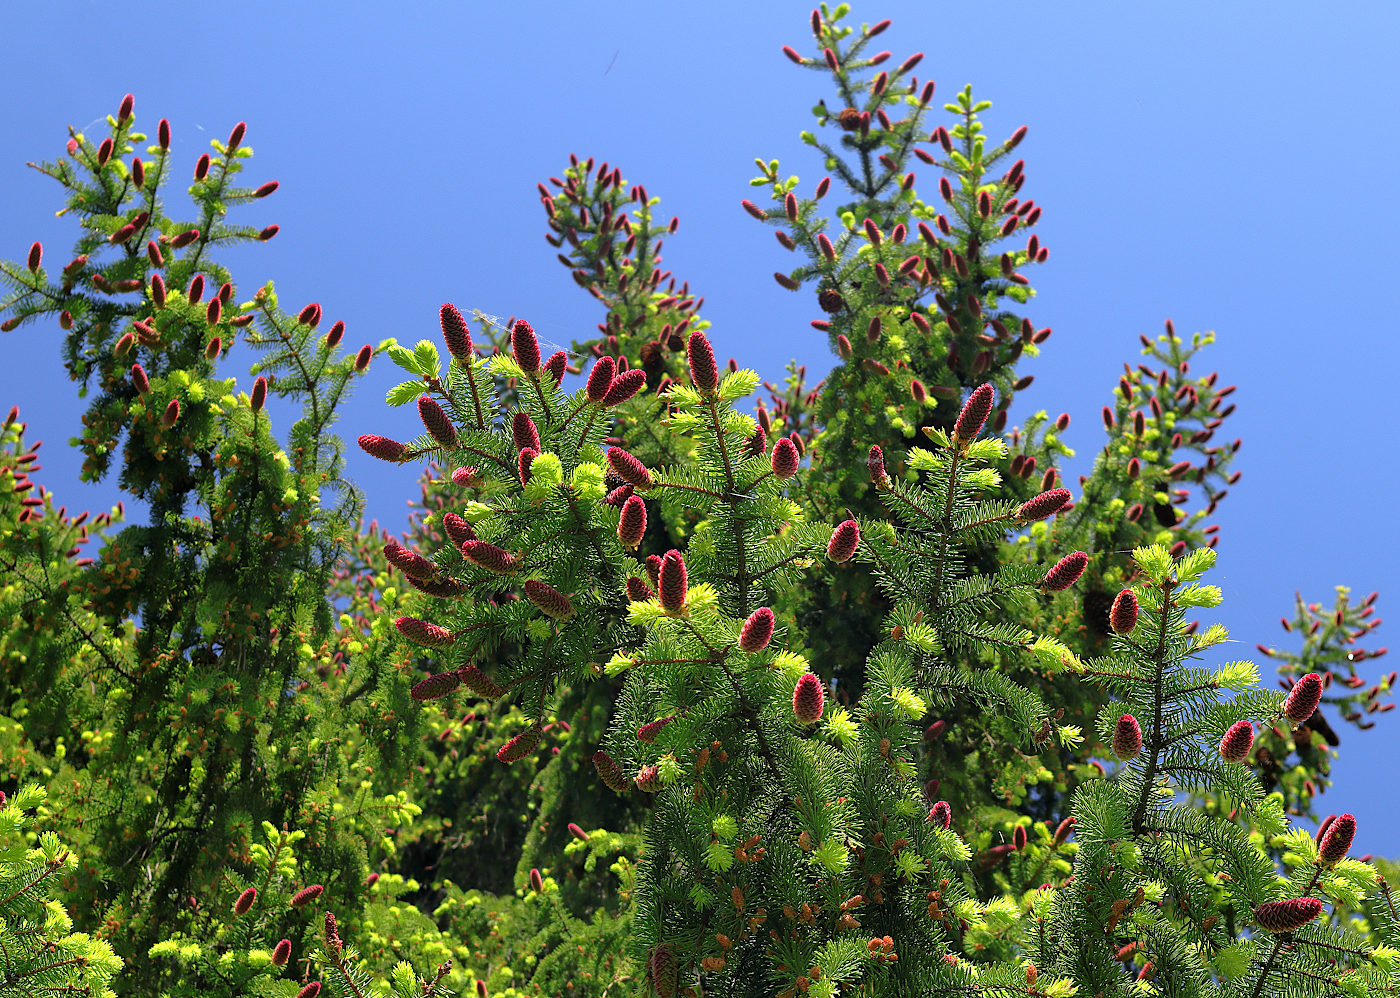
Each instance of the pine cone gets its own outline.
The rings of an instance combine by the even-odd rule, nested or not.
[[[1300,724],[1308,719],[1318,707],[1322,691],[1321,677],[1315,673],[1309,673],[1301,678],[1293,687],[1286,698],[1283,707],[1284,715],[1295,724]]]
[[[1254,909],[1255,920],[1259,927],[1274,933],[1292,932],[1316,918],[1322,912],[1323,904],[1319,899],[1309,897],[1261,904]]]
[[[1134,630],[1136,625],[1139,611],[1138,599],[1132,589],[1123,589],[1115,599],[1109,614],[1109,622],[1112,629],[1119,634],[1127,634]]]
[[[1344,858],[1351,846],[1356,829],[1356,820],[1352,814],[1344,814],[1334,820],[1320,839],[1319,854],[1322,861],[1329,864],[1338,862]]]
[[[1253,730],[1251,722],[1247,720],[1242,720],[1237,722],[1229,728],[1222,738],[1219,745],[1219,753],[1225,761],[1233,763],[1243,762],[1248,756],[1252,746],[1253,738]]]
[[[824,690],[819,678],[811,673],[804,673],[799,679],[794,690],[793,699],[793,711],[798,720],[804,723],[813,723],[822,716],[824,708]]]
[[[420,702],[438,699],[452,693],[462,684],[459,670],[445,673],[436,674],[425,679],[414,685],[410,692],[412,698]]]
[[[1112,741],[1112,748],[1116,757],[1121,760],[1126,760],[1134,758],[1140,753],[1142,746],[1142,732],[1138,720],[1132,715],[1126,714],[1121,716],[1116,725]]]

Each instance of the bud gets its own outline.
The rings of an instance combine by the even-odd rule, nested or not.
[[[303,907],[310,902],[320,897],[324,890],[323,885],[317,884],[303,888],[292,896],[290,903],[293,908],[299,908]]]
[[[537,428],[529,416],[523,412],[516,412],[512,418],[512,427],[513,441],[517,451],[529,448],[541,452],[541,443]]]
[[[430,435],[442,446],[450,448],[457,446],[457,433],[450,419],[439,403],[426,394],[418,397],[418,409],[422,420]]]
[[[312,981],[300,989],[295,998],[318,998],[321,988],[321,983],[318,981]]]
[[[925,405],[927,397],[927,392],[922,382],[917,379],[912,379],[910,386],[911,396],[914,402],[919,405]]]
[[[1137,599],[1132,589],[1123,589],[1116,597],[1110,610],[1109,619],[1112,630],[1119,634],[1128,634],[1135,628],[1137,621],[1139,608]]]
[[[848,360],[852,357],[853,351],[849,339],[843,334],[838,334],[837,339],[837,345],[838,353],[843,360]]]
[[[373,354],[373,349],[371,345],[367,344],[361,348],[356,357],[354,364],[354,370],[357,372],[362,372],[366,370],[369,364]]]
[[[773,634],[775,621],[774,615],[770,608],[764,607],[753,612],[743,625],[739,641],[740,648],[745,652],[752,654],[763,650],[769,643]]]
[[[518,560],[513,554],[499,547],[477,540],[468,540],[461,545],[461,552],[466,560],[495,574],[511,574],[518,570]]]
[[[1294,686],[1285,700],[1283,707],[1283,714],[1296,725],[1306,721],[1315,711],[1320,701],[1322,690],[1321,677],[1315,673],[1309,673],[1301,678]]]
[[[114,346],[114,355],[120,356],[128,352],[134,343],[135,337],[133,333],[129,332],[120,337]]]
[[[702,393],[711,393],[718,387],[718,373],[713,349],[703,332],[697,330],[691,333],[687,345],[687,356],[692,380],[696,388]]]
[[[642,491],[652,488],[653,484],[649,471],[641,461],[620,447],[610,447],[607,453],[607,459],[610,467],[622,480]]]
[[[517,761],[532,752],[538,745],[542,736],[542,730],[537,722],[504,744],[497,752],[498,761],[507,764]]]
[[[371,455],[383,460],[397,463],[403,460],[406,452],[409,449],[407,445],[379,435],[361,435],[358,439],[359,446]]]
[[[800,722],[810,724],[821,718],[824,708],[824,691],[820,679],[812,673],[804,673],[797,682],[793,696],[793,712]]]
[[[383,555],[390,564],[398,568],[409,578],[432,579],[437,576],[438,570],[434,563],[413,550],[402,547],[396,539],[390,537],[383,546]]]
[[[27,261],[28,269],[32,272],[36,272],[39,270],[42,258],[42,244],[36,240],[32,245],[29,251]]]
[[[1344,859],[1352,843],[1356,828],[1356,820],[1352,814],[1344,814],[1334,820],[1322,835],[1320,840],[1319,855],[1322,862],[1332,864]]]
[[[650,744],[655,744],[658,733],[666,726],[674,720],[675,716],[668,716],[642,725],[637,731],[636,735],[639,741]]]
[[[551,355],[544,365],[544,369],[553,376],[556,385],[561,383],[567,368],[567,355],[561,350]]]
[[[455,635],[449,630],[438,625],[416,618],[404,616],[395,620],[396,629],[407,639],[421,646],[432,648],[449,646],[455,643]]]
[[[1243,763],[1249,756],[1249,748],[1254,745],[1254,726],[1248,721],[1236,721],[1221,739],[1221,758],[1228,763]]]
[[[207,153],[201,155],[197,162],[194,172],[194,180],[201,181],[207,177],[211,162],[211,157]]]
[[[487,699],[497,699],[505,694],[506,690],[493,681],[474,665],[467,665],[458,670],[458,675],[462,684],[473,692]]]
[[[578,839],[582,841],[587,841],[589,836],[578,824],[570,822],[567,826],[568,830],[572,834]]]
[[[276,946],[273,951],[271,958],[273,965],[279,968],[285,966],[290,956],[291,950],[291,944],[289,939],[283,938]]]
[[[994,390],[990,384],[984,384],[975,390],[968,398],[961,411],[954,428],[954,440],[960,443],[966,443],[976,438],[981,431],[990,412],[994,396]]]
[[[536,374],[541,367],[539,346],[534,330],[527,321],[520,319],[515,322],[511,332],[511,344],[512,354],[516,362],[525,373],[531,375]]]
[[[1087,565],[1088,555],[1083,552],[1075,552],[1063,558],[1047,572],[1039,584],[1041,590],[1047,592],[1059,592],[1070,587],[1079,579]]]
[[[131,369],[130,373],[132,382],[140,395],[144,396],[149,392],[150,388],[149,380],[144,370],[140,364],[134,364]]]
[[[210,300],[206,309],[206,324],[210,326],[217,325],[220,320],[222,308],[222,299],[215,297]]]
[[[1112,749],[1116,757],[1122,760],[1132,759],[1140,753],[1142,746],[1142,732],[1139,723],[1133,715],[1127,714],[1121,716],[1116,725],[1112,740]]]
[[[162,150],[168,150],[170,145],[171,137],[170,125],[167,119],[162,118],[158,125],[158,144]]]
[[[440,308],[440,322],[445,342],[451,355],[464,365],[469,362],[473,355],[473,346],[469,330],[461,313],[451,303],[444,303]]]
[[[103,140],[98,149],[97,158],[99,165],[104,165],[111,156],[114,146],[112,138],[108,137]]]
[[[626,548],[635,549],[641,544],[647,525],[647,517],[645,503],[640,497],[634,495],[629,497],[623,505],[617,530],[618,541]]]
[[[307,325],[313,328],[318,325],[322,315],[321,306],[317,303],[312,302],[303,307],[298,316],[298,321],[302,324]]]
[[[926,819],[929,823],[944,829],[949,829],[951,824],[951,808],[947,801],[939,800],[931,808]]]
[[[267,390],[267,378],[260,376],[256,380],[251,393],[250,405],[253,412],[258,412],[262,410],[265,402]]]
[[[849,560],[854,554],[860,539],[859,526],[855,520],[851,519],[843,522],[835,529],[829,541],[827,551],[828,557],[834,562],[843,563]]]
[[[1322,912],[1323,904],[1319,899],[1309,897],[1261,904],[1254,909],[1255,920],[1259,927],[1274,933],[1292,932],[1316,918]]]
[[[258,235],[258,239],[265,242],[274,237],[280,230],[280,225],[272,224],[261,230]]]
[[[1065,842],[1073,831],[1076,820],[1073,816],[1062,819],[1057,827],[1053,837],[1053,845],[1058,846]]]
[[[658,598],[662,608],[672,615],[683,613],[688,585],[687,571],[683,556],[673,548],[664,557],[661,562],[658,579]]]
[[[1027,833],[1024,825],[1016,825],[1013,831],[1013,840],[1012,842],[1014,851],[1021,851],[1026,847],[1027,841]]]
[[[601,403],[607,395],[615,377],[615,360],[610,356],[602,356],[595,362],[587,380],[585,391],[589,400],[595,403]]]
[[[475,538],[475,533],[471,526],[456,513],[449,512],[444,514],[442,522],[446,532],[454,544],[459,546],[467,540]]]
[[[171,239],[170,244],[173,249],[180,249],[198,239],[201,231],[197,229],[190,229],[182,232]]]
[[[800,456],[794,442],[789,437],[783,437],[776,442],[772,450],[770,461],[773,474],[780,479],[786,480],[792,478],[798,472],[800,461]]]
[[[640,369],[636,369],[623,372],[614,378],[601,404],[605,407],[613,407],[631,399],[646,383],[646,373]]]
[[[544,614],[556,620],[567,620],[575,615],[575,611],[567,597],[542,581],[528,580],[523,585],[526,597]]]
[[[241,916],[247,913],[251,908],[257,898],[258,893],[255,887],[249,887],[242,892],[234,903],[233,908],[235,916]]]
[[[1038,521],[1058,512],[1072,497],[1068,489],[1058,488],[1040,494],[1023,503],[1018,509],[1016,519],[1023,523]]]
[[[326,336],[324,341],[327,348],[334,348],[342,339],[345,328],[344,322],[338,320],[331,327]]]

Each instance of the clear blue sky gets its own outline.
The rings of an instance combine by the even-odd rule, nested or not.
[[[665,246],[666,264],[703,296],[716,350],[775,379],[792,356],[818,375],[829,366],[813,294],[783,292],[770,277],[794,259],[740,209],[757,156],[775,157],[809,189],[825,171],[797,136],[827,88],[824,76],[793,67],[779,46],[810,50],[809,7],[800,2],[600,3],[141,3],[124,7],[54,0],[7,9],[0,90],[8,96],[0,145],[0,256],[20,260],[34,238],[45,242],[49,262],[65,258],[76,230],[55,215],[59,189],[23,163],[61,155],[68,124],[84,129],[134,91],[140,127],[169,117],[182,170],[245,119],[251,182],[278,179],[282,190],[238,215],[250,224],[280,223],[277,239],[224,256],[244,292],[273,278],[287,307],[319,300],[327,319],[347,322],[346,344],[436,337],[436,309],[443,301],[526,318],[559,343],[589,333],[601,312],[553,258],[534,184],[561,171],[570,152],[613,162],[682,219]],[[993,137],[1026,123],[1027,195],[1045,208],[1039,232],[1051,258],[1029,274],[1039,292],[1030,315],[1055,330],[1013,417],[1039,407],[1073,414],[1070,443],[1088,458],[1103,443],[1098,415],[1141,333],[1156,337],[1169,315],[1182,333],[1214,328],[1220,339],[1202,360],[1239,388],[1228,435],[1244,437],[1239,481],[1219,510],[1221,618],[1238,641],[1230,657],[1254,657],[1254,643],[1280,644],[1294,591],[1330,603],[1334,584],[1381,591],[1380,616],[1400,597],[1396,387],[1397,325],[1384,288],[1392,286],[1397,225],[1397,20],[1389,2],[1005,3],[994,5],[892,2],[858,4],[854,21],[895,20],[881,40],[900,58],[918,50],[944,101],[966,82],[996,105],[984,118]],[[57,326],[3,335],[0,411],[18,402],[32,439],[45,439],[39,479],[72,511],[107,508],[119,497],[113,482],[83,486],[67,440],[79,433],[83,406],[62,370]],[[1358,814],[1357,851],[1399,855],[1400,775],[1391,761],[1400,745],[1400,711],[1364,735],[1340,724],[1344,755],[1322,810]],[[367,431],[407,439],[420,431],[412,406],[392,411],[382,401],[397,368],[377,360],[336,426],[348,441]],[[366,456],[351,444],[349,473],[368,493],[368,514],[401,531],[415,476]],[[240,348],[221,373],[250,388],[250,352]],[[1369,668],[1400,668],[1398,651]]]

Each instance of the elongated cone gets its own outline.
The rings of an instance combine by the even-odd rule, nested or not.
[[[520,482],[524,485],[529,483],[531,477],[530,470],[534,458],[539,456],[539,452],[532,448],[526,447],[519,452],[518,459],[518,474]]]
[[[675,998],[678,984],[678,965],[676,956],[668,946],[663,944],[652,948],[648,958],[648,974],[658,998]]]
[[[606,505],[621,509],[634,494],[634,487],[629,484],[624,484],[608,493],[601,502]]]
[[[1123,589],[1116,597],[1110,610],[1109,619],[1111,628],[1118,634],[1127,634],[1134,630],[1137,622],[1139,608],[1136,596],[1132,589]]]
[[[166,407],[160,421],[160,425],[164,428],[168,429],[174,426],[179,418],[181,407],[179,400],[173,398]]]
[[[634,781],[638,789],[648,793],[658,793],[663,785],[659,775],[659,765],[651,764],[640,769]]]
[[[556,384],[562,383],[563,378],[567,368],[567,355],[563,350],[554,352],[543,366],[553,377]]]
[[[464,365],[468,363],[474,355],[472,339],[466,322],[458,309],[450,303],[444,303],[440,309],[440,322],[445,342],[451,355]]]
[[[458,598],[466,593],[466,585],[452,579],[418,579],[408,575],[405,580],[417,590],[438,598]]]
[[[356,372],[364,372],[368,367],[373,355],[373,347],[368,344],[364,344],[361,348],[356,357],[353,367]]]
[[[1286,698],[1283,707],[1284,715],[1295,724],[1300,724],[1308,719],[1315,711],[1320,701],[1322,690],[1321,677],[1315,673],[1310,673],[1299,679]]]
[[[641,726],[636,733],[638,740],[650,744],[655,744],[658,733],[667,725],[675,720],[675,716],[669,716],[648,723]]]
[[[421,702],[438,699],[455,691],[461,684],[461,678],[457,671],[431,675],[411,687],[410,694],[413,699]]]
[[[457,467],[452,473],[451,479],[456,485],[465,488],[476,487],[482,484],[477,469],[473,466]]]
[[[812,673],[804,673],[799,679],[795,687],[793,697],[793,711],[798,720],[804,723],[813,723],[821,717],[824,709],[824,690],[820,679]]]
[[[1116,725],[1112,741],[1112,748],[1115,756],[1121,760],[1127,760],[1135,757],[1140,753],[1142,746],[1142,732],[1138,720],[1132,715],[1126,714],[1121,716]]]
[[[833,533],[829,541],[827,554],[830,559],[838,563],[843,563],[849,560],[854,554],[860,539],[859,526],[855,520],[847,520],[840,524]]]
[[[775,622],[774,614],[770,608],[764,607],[754,611],[746,621],[741,630],[739,645],[744,652],[752,654],[760,651],[767,647],[773,634]]]
[[[467,540],[476,539],[476,535],[472,527],[459,515],[450,512],[443,515],[443,525],[449,537],[458,547]]]
[[[963,407],[955,424],[953,437],[955,441],[965,444],[975,439],[982,429],[989,415],[994,397],[994,390],[990,384],[982,384],[970,395]]]
[[[406,444],[378,435],[361,435],[358,439],[359,445],[368,453],[383,460],[397,463],[403,460],[405,455],[409,448]]]
[[[928,822],[944,829],[950,828],[951,822],[951,808],[947,801],[939,800],[932,806],[926,819]]]
[[[634,369],[621,373],[615,377],[601,403],[603,407],[611,407],[622,404],[632,398],[646,384],[646,372],[641,369]]]
[[[617,530],[618,541],[629,549],[636,549],[643,539],[647,525],[646,503],[638,496],[632,495],[623,504]]]
[[[1065,842],[1073,831],[1076,821],[1074,817],[1070,816],[1063,819],[1057,827],[1053,839],[1054,846],[1059,846]]]
[[[662,559],[659,573],[658,586],[660,604],[668,613],[677,614],[683,612],[687,593],[688,583],[687,571],[684,559],[679,551],[672,549]]]
[[[497,699],[506,693],[506,689],[498,685],[477,667],[473,665],[465,665],[458,672],[461,683],[473,692],[487,699]]]
[[[1233,763],[1243,762],[1248,756],[1252,746],[1253,738],[1253,732],[1252,723],[1247,720],[1241,720],[1232,725],[1223,736],[1219,745],[1219,753],[1225,761]]]
[[[888,476],[885,468],[882,448],[878,445],[871,445],[867,459],[867,466],[872,482],[879,488],[886,488],[889,484]]]
[[[321,982],[317,980],[308,983],[298,991],[296,998],[318,998],[321,990]]]
[[[513,356],[520,368],[528,374],[536,374],[541,368],[538,340],[531,324],[520,318],[514,324],[511,334],[511,346]]]
[[[538,868],[531,868],[529,875],[530,889],[536,893],[542,893],[544,888],[542,877]]]
[[[497,574],[510,574],[518,570],[518,561],[514,555],[499,547],[477,540],[468,540],[461,545],[461,551],[465,559],[480,567]]]
[[[646,557],[645,566],[652,589],[656,589],[659,585],[660,569],[662,560],[660,556],[653,554]]]
[[[323,885],[317,884],[305,887],[292,896],[290,903],[293,908],[300,908],[321,896],[324,890]]]
[[[1026,847],[1027,841],[1027,833],[1024,825],[1018,825],[1014,828],[1013,835],[1013,846],[1015,851],[1021,851]]]
[[[1047,572],[1039,584],[1039,588],[1047,592],[1057,592],[1069,588],[1080,578],[1088,562],[1088,555],[1083,552],[1075,552],[1063,558]]]
[[[774,445],[771,456],[771,466],[773,473],[777,478],[785,480],[790,479],[797,473],[800,462],[800,456],[795,445],[789,437],[782,437]]]
[[[542,728],[536,723],[511,739],[497,751],[498,761],[508,764],[518,760],[530,753],[538,746],[542,736]]]
[[[567,826],[569,832],[581,841],[587,841],[589,837],[588,833],[575,823],[571,822]]]
[[[594,363],[586,383],[586,394],[590,401],[596,403],[602,403],[611,387],[615,377],[616,364],[612,356],[602,356]]]
[[[134,364],[131,369],[131,379],[139,394],[144,395],[148,393],[150,389],[149,380],[143,368],[140,364]]]
[[[541,612],[556,620],[567,620],[576,614],[567,596],[542,581],[528,579],[523,585],[526,596]]]
[[[541,452],[541,443],[537,427],[525,412],[516,412],[512,418],[512,432],[514,445],[518,451],[529,448]]]
[[[443,647],[452,645],[455,641],[455,635],[449,630],[438,625],[412,617],[403,616],[395,619],[395,626],[400,633],[411,641],[425,647]]]
[[[391,537],[386,542],[383,548],[383,553],[386,560],[410,577],[421,579],[431,579],[437,575],[436,565],[416,552],[401,546],[398,541]]]
[[[248,912],[257,898],[258,893],[255,887],[249,887],[242,892],[234,903],[233,910],[236,916],[240,916]]]
[[[1042,493],[1021,504],[1015,517],[1018,521],[1024,523],[1041,520],[1059,511],[1072,498],[1069,489],[1057,488]]]
[[[691,332],[687,346],[687,356],[692,380],[698,390],[703,394],[712,392],[718,387],[718,372],[714,353],[710,343],[702,331]]]
[[[1348,813],[1336,818],[1322,836],[1319,849],[1319,856],[1324,863],[1334,864],[1345,858],[1351,846],[1356,829],[1356,821],[1354,816]]]
[[[610,756],[602,750],[597,750],[593,757],[594,766],[600,778],[607,787],[615,792],[622,793],[630,789],[631,783]]]
[[[423,422],[430,435],[442,446],[452,448],[457,446],[457,432],[446,412],[438,402],[424,393],[418,397],[418,409]]]
[[[619,447],[610,447],[607,453],[607,459],[610,467],[622,480],[642,491],[652,488],[653,484],[650,473],[643,463],[633,455]]]
[[[626,583],[626,590],[629,601],[634,602],[642,602],[655,598],[655,593],[645,580],[634,576],[628,576]]]
[[[273,951],[271,958],[273,965],[280,968],[286,965],[291,953],[291,944],[289,939],[283,938],[276,946]]]
[[[1322,911],[1323,903],[1315,898],[1308,897],[1267,903],[1257,906],[1254,911],[1256,924],[1267,931],[1274,933],[1292,932],[1316,918]]]

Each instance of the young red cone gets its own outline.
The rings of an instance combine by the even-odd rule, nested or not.
[[[305,887],[292,896],[290,903],[293,908],[300,908],[321,896],[324,890],[323,885],[317,884]]]
[[[951,808],[947,801],[939,800],[932,806],[926,819],[928,822],[944,829],[950,828],[951,822]]]
[[[443,515],[443,525],[450,539],[459,547],[467,540],[476,539],[475,531],[466,521],[457,514],[449,512]]]
[[[1025,523],[1041,520],[1059,511],[1072,497],[1068,489],[1058,488],[1042,493],[1021,504],[1016,515],[1018,521]]]
[[[131,378],[132,382],[139,394],[144,395],[148,393],[150,389],[149,380],[143,368],[140,364],[134,364],[131,369]]]
[[[1315,673],[1310,673],[1299,679],[1286,698],[1283,707],[1283,714],[1296,725],[1306,721],[1315,711],[1320,701],[1322,690],[1321,677]]]
[[[1123,589],[1116,597],[1110,610],[1109,619],[1112,630],[1119,634],[1128,634],[1135,628],[1137,621],[1139,608],[1135,593],[1130,589]]]
[[[622,373],[615,377],[601,403],[602,407],[611,407],[622,404],[632,398],[646,384],[646,372],[641,369],[634,369]]]
[[[846,520],[835,529],[829,541],[827,553],[832,562],[843,563],[849,560],[854,554],[860,539],[859,526],[855,520]]]
[[[234,916],[240,916],[247,913],[251,908],[257,897],[258,893],[255,887],[249,887],[242,892],[236,900],[233,906]]]
[[[1024,825],[1017,825],[1013,831],[1013,838],[1012,843],[1014,851],[1021,851],[1026,847],[1027,841],[1027,833]]]
[[[539,345],[533,328],[527,321],[520,319],[515,322],[511,334],[511,343],[512,353],[516,362],[526,374],[536,374],[541,368]]]
[[[519,451],[529,448],[541,453],[541,442],[536,426],[528,415],[523,412],[516,412],[512,418],[512,431],[514,446]]]
[[[166,407],[160,421],[160,425],[166,429],[172,428],[179,419],[181,408],[179,400],[173,398]]]
[[[404,616],[395,620],[396,629],[405,637],[419,645],[432,648],[450,646],[455,642],[455,635],[449,630],[438,625],[412,617]]]
[[[970,395],[963,407],[954,427],[954,440],[961,444],[969,443],[980,433],[989,415],[994,397],[994,390],[990,384],[982,384]]]
[[[391,537],[386,542],[383,548],[385,559],[410,577],[420,579],[431,579],[437,575],[437,568],[435,564],[414,551],[401,546],[397,540]]]
[[[687,571],[684,559],[679,551],[672,549],[662,559],[659,573],[658,586],[660,606],[671,614],[679,614],[683,612],[687,593],[688,583]]]
[[[1075,552],[1063,558],[1047,572],[1039,584],[1041,590],[1047,592],[1057,592],[1069,588],[1078,580],[1087,566],[1088,556],[1085,552]]]
[[[718,387],[718,372],[714,352],[704,333],[698,330],[691,333],[687,346],[687,356],[692,380],[698,390],[703,394],[712,392]]]
[[[458,670],[458,674],[461,683],[473,692],[487,699],[498,699],[507,691],[493,681],[475,665],[467,665]]]
[[[643,539],[647,525],[646,503],[638,496],[632,495],[623,504],[617,530],[618,539],[623,546],[632,549],[637,548]]]
[[[654,591],[643,579],[633,576],[628,576],[626,583],[626,593],[630,602],[644,602],[655,597]]]
[[[606,787],[616,792],[621,793],[630,789],[630,782],[617,765],[604,751],[598,749],[593,756],[594,767]]]
[[[790,479],[795,476],[799,468],[800,456],[794,443],[789,437],[782,437],[775,443],[771,454],[771,466],[773,473],[777,478],[785,480]]]
[[[1325,863],[1334,864],[1345,858],[1351,846],[1356,829],[1356,820],[1352,814],[1343,814],[1334,820],[1322,835],[1319,848],[1320,859]]]
[[[452,693],[462,684],[459,672],[454,671],[445,673],[436,674],[420,681],[411,688],[410,694],[413,699],[420,702],[438,699]]]
[[[1229,728],[1222,738],[1219,745],[1219,753],[1225,761],[1233,763],[1243,762],[1248,756],[1252,746],[1253,738],[1253,732],[1252,723],[1246,719],[1237,722]]]
[[[541,612],[556,620],[567,620],[576,614],[567,596],[542,581],[528,579],[523,585],[526,596]]]
[[[675,998],[678,985],[678,966],[676,956],[669,947],[663,944],[652,948],[648,958],[648,973],[658,998]]]
[[[418,409],[423,422],[430,435],[442,446],[452,448],[457,446],[457,432],[446,412],[438,402],[426,394],[418,397]]]
[[[655,744],[658,733],[667,725],[675,720],[675,716],[668,716],[643,725],[637,730],[636,737],[644,743]]]
[[[514,555],[499,547],[477,540],[468,540],[461,545],[461,551],[465,559],[476,565],[496,574],[511,574],[518,569],[518,561]]]
[[[563,351],[557,351],[544,363],[544,369],[549,372],[554,379],[556,385],[561,383],[567,368],[567,354]]]
[[[1319,899],[1308,897],[1261,904],[1254,909],[1255,920],[1259,927],[1273,933],[1292,932],[1316,918],[1322,912],[1323,904]]]
[[[468,363],[474,355],[472,340],[466,321],[456,307],[449,303],[444,303],[440,309],[440,323],[445,342],[451,355],[464,365]]]
[[[590,401],[596,403],[602,403],[606,397],[614,381],[616,365],[614,360],[610,355],[599,358],[594,364],[587,379],[585,391]]]
[[[1112,741],[1112,749],[1116,757],[1121,760],[1128,760],[1134,758],[1140,753],[1142,746],[1142,732],[1138,720],[1132,715],[1126,714],[1121,716],[1116,725]]]
[[[300,989],[295,998],[318,998],[321,988],[321,981],[312,981]]]
[[[740,647],[744,652],[752,654],[763,650],[769,643],[773,634],[775,622],[774,614],[770,608],[764,607],[754,611],[742,626],[739,642]]]
[[[652,488],[653,484],[650,473],[643,463],[633,455],[619,447],[610,447],[607,453],[607,459],[610,467],[618,477],[642,491]]]
[[[803,723],[813,723],[821,717],[824,709],[824,690],[820,679],[812,673],[804,673],[799,679],[794,690],[793,699],[793,711],[798,720]]]
[[[497,755],[498,761],[508,764],[518,760],[530,753],[538,746],[542,736],[542,728],[536,723],[510,740],[498,750]]]
[[[271,960],[273,965],[280,968],[286,965],[291,953],[291,944],[289,939],[283,938],[275,947],[271,956]]]
[[[887,488],[889,484],[888,476],[885,468],[882,448],[878,445],[871,445],[867,459],[867,469],[873,482],[877,488]]]

